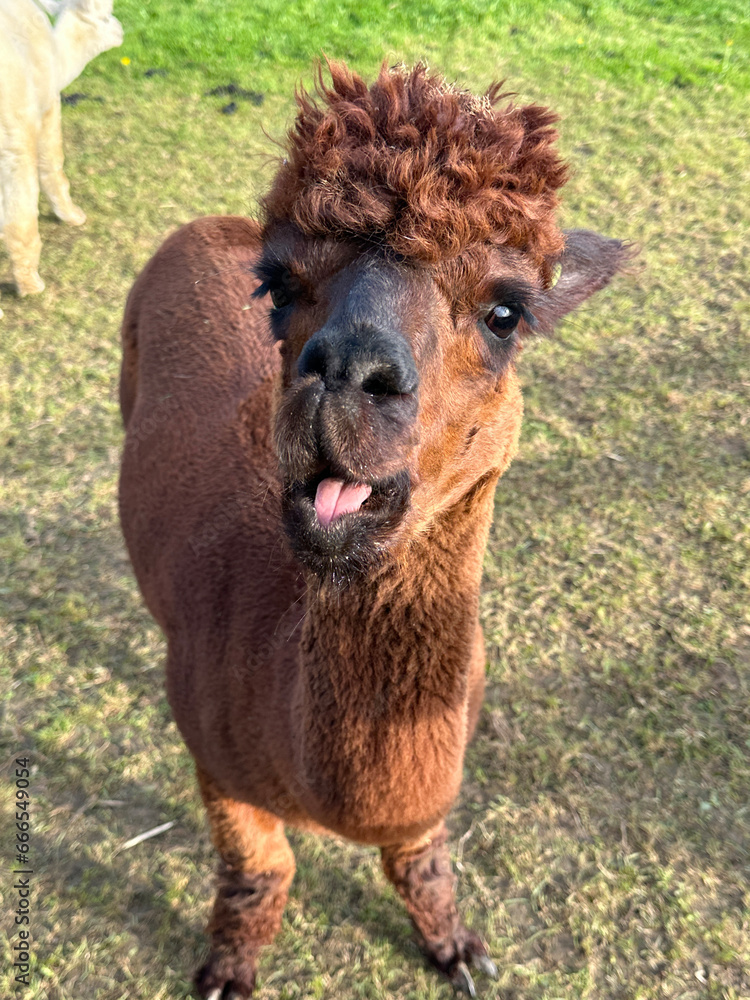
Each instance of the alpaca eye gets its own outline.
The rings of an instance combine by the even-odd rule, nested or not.
[[[518,307],[511,305],[500,304],[493,307],[491,311],[484,317],[484,322],[488,329],[500,340],[506,340],[510,337],[520,321],[522,313]]]
[[[285,270],[275,277],[268,283],[268,289],[274,310],[279,310],[292,303],[295,297],[298,285],[297,281],[289,271]]]

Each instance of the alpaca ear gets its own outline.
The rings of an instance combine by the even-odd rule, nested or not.
[[[63,4],[63,0],[38,0],[38,1],[45,11],[53,18],[57,16]]]
[[[618,240],[604,237],[595,232],[586,230],[565,230],[565,247],[557,268],[558,278],[554,286],[540,293],[534,300],[532,311],[537,323],[535,329],[540,332],[551,332],[559,320],[578,306],[592,294],[607,285],[614,275],[636,253],[631,245]]]

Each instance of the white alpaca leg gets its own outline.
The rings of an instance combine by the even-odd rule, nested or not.
[[[48,111],[43,115],[40,125],[38,149],[39,178],[42,190],[50,202],[56,217],[72,225],[82,225],[86,219],[85,213],[72,202],[68,180],[63,171],[64,160],[61,127],[61,109],[59,100],[56,100]]]
[[[3,205],[2,186],[0,183],[0,237],[2,237],[4,225],[4,214]],[[4,315],[2,310],[0,307],[0,319]]]
[[[36,163],[28,152],[20,153],[5,149],[0,154],[0,182],[2,189],[5,217],[3,236],[11,259],[13,274],[20,296],[42,291],[45,285],[38,273],[38,269],[41,247],[37,221],[39,188]]]

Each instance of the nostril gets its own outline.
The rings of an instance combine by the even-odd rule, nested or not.
[[[401,380],[398,373],[388,368],[383,368],[369,373],[362,382],[362,389],[364,393],[374,396],[379,396],[400,395],[405,391],[401,386]]]
[[[311,375],[316,375],[324,379],[330,366],[330,361],[325,343],[311,339],[302,350],[297,365],[297,371],[300,376]]]

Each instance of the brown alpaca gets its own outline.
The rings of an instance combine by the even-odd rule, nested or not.
[[[623,243],[580,230],[562,234],[554,218],[565,169],[554,148],[553,115],[545,108],[500,106],[498,88],[477,99],[425,71],[383,68],[371,88],[342,65],[331,65],[332,87],[319,80],[317,102],[303,93],[285,159],[262,206],[262,224],[235,217],[198,219],[169,238],[141,274],[129,297],[123,328],[122,408],[127,430],[120,495],[123,530],[144,598],[168,638],[167,689],[174,716],[192,754],[221,865],[207,961],[197,974],[197,990],[212,1000],[251,995],[259,951],[278,931],[295,865],[283,824],[334,833],[381,849],[384,870],[404,900],[430,960],[458,987],[474,994],[470,965],[495,975],[484,945],[458,918],[444,821],[459,790],[464,752],[482,704],[485,656],[478,614],[479,586],[496,482],[516,451],[523,405],[514,366],[523,336],[546,329],[608,281],[627,256]]]

